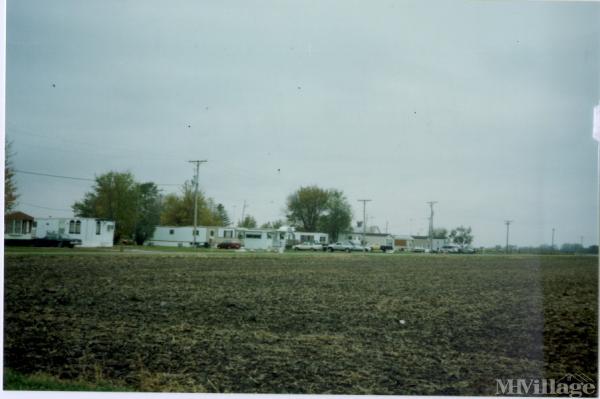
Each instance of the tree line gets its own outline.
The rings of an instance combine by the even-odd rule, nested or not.
[[[125,238],[133,238],[139,245],[151,237],[156,225],[179,226],[193,226],[195,196],[194,185],[189,180],[183,184],[179,193],[162,194],[154,182],[137,182],[131,172],[118,172],[112,171],[96,177],[91,190],[71,206],[76,217],[90,217],[114,220],[116,224],[115,231],[115,242]],[[287,198],[285,220],[276,220],[262,224],[260,228],[278,228],[285,224],[291,225],[299,231],[320,231],[328,233],[333,239],[337,239],[339,232],[350,230],[352,217],[351,206],[342,191],[331,189],[323,189],[316,186],[300,187]],[[221,226],[231,226],[232,222],[223,204],[217,202],[199,189],[198,195],[197,218],[198,225]],[[256,228],[258,224],[252,215],[246,215],[237,225],[241,227]]]

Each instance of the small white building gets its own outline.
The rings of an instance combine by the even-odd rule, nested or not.
[[[430,242],[429,236],[412,236],[412,248],[417,248],[428,249],[432,251],[439,251],[441,247],[447,244],[449,241],[448,239],[440,238],[432,238]]]
[[[393,235],[394,244],[394,248],[399,251],[408,251],[412,249],[414,245],[413,239],[412,236],[408,235]]]
[[[107,220],[91,218],[35,218],[35,226],[32,232],[33,238],[50,238],[77,239],[81,240],[81,247],[113,247],[115,222]]]
[[[288,243],[294,241],[294,234],[293,229],[284,226],[278,229],[252,229],[238,228],[237,232],[244,248],[251,250],[282,250]]]
[[[30,240],[33,238],[32,234],[35,223],[34,217],[19,211],[10,213],[4,215],[4,236],[5,240]]]

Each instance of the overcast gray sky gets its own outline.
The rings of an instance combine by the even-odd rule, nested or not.
[[[299,187],[312,184],[344,190],[358,219],[362,219],[361,197],[374,200],[367,205],[370,222],[397,234],[426,233],[428,209],[425,201],[437,200],[435,224],[443,227],[472,226],[477,245],[504,244],[506,219],[512,219],[511,241],[522,246],[550,243],[552,227],[556,228],[556,242],[597,242],[596,143],[591,139],[593,106],[600,100],[600,2],[459,1],[292,1],[270,0],[234,1],[54,1],[7,0],[7,136],[14,144],[14,166],[20,170],[88,178],[112,170],[132,172],[138,180],[179,185],[194,175],[189,159],[207,159],[200,172],[201,188],[239,218],[244,199],[259,223],[281,218],[286,196]],[[90,182],[18,174],[19,209],[36,216],[68,216],[71,204],[90,189]],[[165,192],[179,191],[177,186],[161,186]]]

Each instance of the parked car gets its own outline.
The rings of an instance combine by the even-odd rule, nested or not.
[[[415,247],[413,248],[412,248],[411,252],[420,253],[430,252],[428,250],[422,247]]]
[[[460,253],[468,254],[472,254],[476,253],[476,250],[470,247],[464,247],[459,250]]]
[[[217,246],[217,248],[222,249],[239,249],[241,248],[241,244],[239,242],[226,241],[219,243]]]
[[[295,250],[306,250],[319,251],[323,250],[323,245],[318,243],[310,242],[305,242],[293,246],[291,247]]]
[[[440,253],[459,253],[460,251],[460,247],[456,245],[450,244],[448,244],[443,246],[437,251]]]
[[[354,251],[367,252],[371,251],[371,247],[367,246],[358,245],[348,241],[344,242],[338,242],[330,244],[326,247],[329,252],[339,251],[352,252]]]

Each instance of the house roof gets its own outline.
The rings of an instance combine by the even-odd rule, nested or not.
[[[5,221],[19,220],[26,220],[33,221],[34,217],[19,211],[18,211],[7,214],[5,214],[5,218],[4,216]]]
[[[394,240],[395,239],[402,240],[409,240],[413,239],[413,237],[409,235],[393,235]]]

